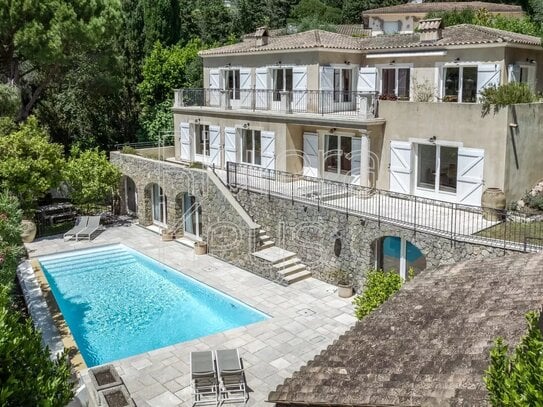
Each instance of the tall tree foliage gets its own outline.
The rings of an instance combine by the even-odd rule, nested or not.
[[[2,80],[21,88],[22,102],[18,117],[21,121],[28,117],[37,102],[52,82],[60,80],[74,63],[74,57],[82,52],[91,53],[99,51],[98,47],[104,37],[112,37],[113,30],[119,20],[119,0],[95,0],[91,2],[84,0],[17,0],[0,0],[0,76]]]
[[[177,44],[180,39],[180,5],[179,0],[143,0],[144,29],[145,47],[145,52],[149,53],[152,51],[154,44],[158,41],[165,45],[170,45]]]
[[[296,20],[301,21],[299,20],[311,18],[315,19],[322,23],[337,24],[341,23],[342,19],[342,13],[341,9],[330,6],[320,0],[301,0],[297,5],[292,8],[291,16]]]
[[[362,12],[374,8],[391,6],[404,3],[406,2],[402,0],[344,0],[343,5],[343,17],[344,23],[362,23]]]

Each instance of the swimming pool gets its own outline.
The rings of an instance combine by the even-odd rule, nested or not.
[[[39,261],[58,305],[86,363],[90,367],[177,343],[194,339],[263,320],[269,316],[229,296],[123,245],[113,245],[97,248],[41,257]]]

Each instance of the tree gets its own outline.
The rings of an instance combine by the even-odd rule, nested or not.
[[[344,0],[343,5],[343,17],[344,23],[362,23],[362,12],[374,8],[391,6],[401,4],[405,2],[401,0]]]
[[[202,43],[198,40],[193,40],[184,47],[179,46],[165,47],[158,42],[151,53],[145,60],[143,68],[143,80],[138,86],[141,103],[142,114],[140,120],[145,133],[145,138],[149,140],[156,140],[161,132],[171,132],[173,128],[173,123],[171,109],[173,102],[173,90],[177,88],[196,88],[202,86],[202,69],[198,51],[203,48]]]
[[[203,43],[211,45],[216,43],[221,44],[227,42],[232,35],[233,31],[233,17],[230,11],[224,4],[223,0],[195,0],[195,6],[191,12],[191,16],[198,33],[199,37]]]
[[[342,17],[341,10],[327,5],[320,0],[301,0],[297,5],[292,8],[291,16],[295,19],[298,20],[311,18],[316,19],[320,22],[324,23],[337,24],[341,23]]]
[[[510,355],[508,346],[501,337],[496,340],[490,352],[490,364],[484,375],[484,379],[489,395],[491,405],[497,407],[526,407],[543,405],[543,366],[543,334],[540,327],[540,312],[531,311],[526,315],[527,325],[527,331],[514,351]]]
[[[31,117],[15,131],[6,135],[0,135],[0,151],[2,151],[2,160],[0,160],[0,188],[9,191],[17,197],[23,210],[27,212],[34,208],[37,202],[50,188],[55,187],[59,184],[61,170],[64,163],[62,145],[51,143],[47,132],[40,128],[36,119]]]
[[[73,57],[82,52],[93,54],[100,51],[99,46],[103,37],[111,37],[119,17],[119,0],[95,0],[91,2],[84,0],[0,0],[0,68],[0,80],[18,87],[21,92],[21,104],[18,115],[19,121],[27,118],[47,87],[54,81],[59,81],[74,62]]]
[[[177,44],[180,39],[180,7],[179,0],[142,0],[143,4],[144,33],[145,43],[144,49],[147,55],[152,51],[154,44],[158,41],[167,46]]]
[[[20,95],[18,90],[15,86],[9,85],[0,84],[0,117],[10,117],[15,118],[19,108],[20,104]]]
[[[118,186],[121,175],[120,171],[108,161],[106,154],[96,149],[91,149],[83,151],[77,147],[73,147],[63,172],[64,177],[69,186],[71,199],[79,206],[89,206],[93,204],[99,204],[104,202],[106,198],[111,197]]]

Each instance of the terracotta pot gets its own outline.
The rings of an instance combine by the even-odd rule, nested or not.
[[[173,231],[167,230],[163,230],[161,235],[162,237],[162,241],[171,241],[175,239],[175,234]]]
[[[203,255],[207,253],[207,243],[203,242],[195,242],[195,254],[198,255]]]
[[[504,216],[506,205],[506,198],[504,193],[501,189],[497,188],[488,188],[482,193],[481,205],[483,209],[483,219],[491,221],[501,221]]]
[[[352,296],[353,294],[353,289],[352,285],[348,284],[349,285],[338,284],[338,293],[339,297],[344,298],[348,298]]]
[[[23,242],[26,243],[31,243],[35,238],[37,232],[37,228],[35,223],[32,221],[23,219],[21,223],[22,227],[21,237]]]

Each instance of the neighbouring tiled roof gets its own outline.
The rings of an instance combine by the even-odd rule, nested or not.
[[[539,46],[541,42],[540,38],[486,27],[467,24],[461,24],[455,26],[447,27],[442,30],[442,38],[438,40],[429,42],[421,42],[420,37],[418,33],[408,34],[384,35],[360,39],[363,50],[370,50],[433,47],[439,47],[469,45],[500,43],[506,43]]]
[[[542,40],[538,37],[514,33],[486,27],[467,24],[461,24],[443,29],[441,40],[421,42],[419,33],[407,34],[384,35],[371,37],[357,38],[347,35],[319,30],[313,30],[289,35],[269,36],[267,45],[257,46],[254,36],[247,36],[244,41],[234,44],[207,50],[199,52],[201,56],[225,55],[234,54],[248,54],[257,52],[284,51],[299,49],[320,49],[355,50],[363,51],[454,46],[499,43],[506,43],[539,46]]]
[[[428,30],[436,30],[440,28],[442,28],[442,19],[440,18],[436,18],[432,19],[429,19],[421,20],[418,25],[418,29],[419,31]]]
[[[334,26],[336,33],[344,35],[354,36],[356,37],[371,36],[371,29],[367,29],[361,24],[343,24]]]
[[[423,272],[378,309],[358,323],[268,395],[268,401],[277,403],[280,407],[297,405],[316,406],[488,406],[486,387],[483,382],[483,374],[489,363],[489,351],[495,339],[500,336],[513,345],[518,343],[526,328],[525,314],[530,310],[539,309],[543,301],[543,254],[520,254],[463,263]]]
[[[257,52],[265,52],[282,50],[307,49],[318,48],[348,50],[361,50],[360,45],[357,38],[349,36],[321,30],[313,30],[304,32],[288,35],[274,37],[270,36],[267,45],[257,46],[254,37],[248,37],[242,42],[200,52],[202,56],[230,54],[248,53]]]
[[[466,2],[454,2],[434,2],[408,3],[387,7],[383,7],[367,10],[363,12],[363,16],[383,14],[408,13],[426,13],[444,11],[470,9],[479,9],[484,8],[491,12],[502,12],[509,13],[513,12],[520,13],[522,12],[522,7],[517,5],[504,4],[500,3],[494,3],[478,1]]]

